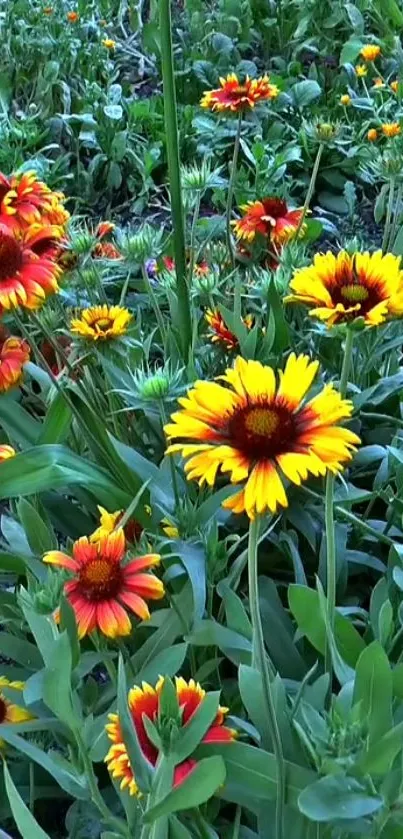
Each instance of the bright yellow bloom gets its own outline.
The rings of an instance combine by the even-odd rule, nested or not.
[[[367,137],[368,141],[373,142],[375,142],[378,138],[378,133],[376,129],[374,128],[370,128],[367,133]]]
[[[105,304],[82,310],[80,317],[72,320],[70,328],[73,333],[83,338],[94,341],[103,340],[112,340],[123,336],[127,331],[132,316],[127,309],[117,306],[110,306]]]
[[[368,71],[366,66],[361,64],[357,65],[356,65],[355,69],[358,77],[364,77],[366,76]]]
[[[393,317],[403,316],[403,272],[400,265],[400,257],[389,253],[384,256],[380,250],[372,254],[367,252],[351,254],[342,251],[335,255],[329,252],[325,254],[317,254],[310,266],[297,270],[290,284],[292,294],[285,298],[285,302],[304,303],[315,307],[309,310],[309,314],[325,322],[329,327],[341,323],[348,323],[358,318],[363,318],[366,326],[376,326]]]
[[[15,456],[16,455],[16,451],[15,450],[12,446],[5,444],[1,444],[0,447],[0,463]]]
[[[397,122],[393,122],[391,123],[384,123],[381,127],[383,135],[389,138],[393,138],[401,134],[401,125]]]
[[[399,81],[397,80],[395,80],[391,82],[390,85],[391,88],[394,93],[397,93],[399,86]]]
[[[351,97],[347,94],[345,94],[340,97],[340,104],[344,106],[349,106],[351,103]]]
[[[34,719],[34,716],[24,708],[14,703],[6,696],[0,692],[0,731],[2,724],[13,723],[22,723]],[[7,692],[12,691],[22,692],[25,686],[25,682],[15,681],[9,681],[5,676],[0,676],[0,689],[5,688]],[[0,748],[4,748],[5,743],[0,737]]]
[[[108,49],[111,50],[115,48],[116,47],[116,43],[113,39],[107,38],[106,38],[102,40],[102,45]]]
[[[377,59],[381,53],[381,49],[378,45],[372,44],[368,44],[361,49],[360,54],[363,59],[368,62],[371,62]]]
[[[178,539],[180,534],[178,529],[168,518],[164,517],[161,521],[162,530],[169,538],[174,539]]]
[[[292,353],[287,360],[284,371],[279,371],[277,383],[274,370],[258,362],[237,357],[234,366],[218,378],[224,383],[198,381],[185,397],[178,399],[182,409],[173,414],[165,430],[170,441],[178,438],[180,442],[168,445],[167,454],[181,453],[187,461],[185,468],[188,480],[196,479],[200,485],[214,485],[219,470],[229,473],[231,483],[241,485],[240,491],[225,500],[223,506],[237,513],[245,511],[251,519],[267,510],[274,513],[279,506],[287,507],[288,502],[281,475],[298,486],[310,475],[323,476],[329,470],[336,474],[351,457],[360,438],[337,423],[352,415],[352,404],[341,397],[332,384],[328,384],[308,403],[305,398],[318,371],[319,363],[304,355],[297,357]]]

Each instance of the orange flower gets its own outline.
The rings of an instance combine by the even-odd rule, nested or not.
[[[22,174],[12,175],[8,178],[0,172],[0,222],[10,224],[14,222],[21,225],[29,225],[41,221],[41,216],[50,206],[51,190],[42,182],[38,180],[34,172],[26,172]]]
[[[129,709],[141,751],[152,766],[156,765],[159,752],[149,737],[144,722],[144,716],[158,727],[160,719],[160,696],[165,680],[161,676],[155,687],[143,682],[141,687],[135,686],[129,691],[128,698]],[[110,723],[105,727],[112,744],[105,759],[112,777],[120,780],[121,789],[128,789],[130,795],[141,795],[125,745],[118,714],[109,714]],[[182,677],[176,677],[175,682],[177,700],[181,713],[181,725],[186,727],[205,698],[206,693],[199,684],[192,679],[187,683]],[[216,718],[210,726],[202,739],[202,743],[227,743],[235,740],[236,732],[224,725],[225,716],[229,712],[227,708],[219,707]],[[175,767],[173,781],[173,786],[180,784],[198,763],[190,757]]]
[[[13,447],[6,444],[1,444],[0,447],[0,462],[4,461],[15,456],[16,452]]]
[[[398,91],[399,85],[399,81],[397,80],[395,80],[390,83],[390,87],[394,93],[397,93]]]
[[[220,312],[216,309],[214,310],[208,309],[205,314],[205,318],[213,333],[211,337],[211,342],[223,344],[226,349],[231,350],[238,348],[239,342],[235,334],[228,329]],[[249,315],[242,320],[247,329],[251,329],[253,326],[253,317]]]
[[[78,22],[79,18],[79,13],[76,11],[69,11],[66,16],[68,21],[71,23],[74,23]]]
[[[360,52],[361,57],[367,62],[371,62],[377,59],[381,53],[381,48],[377,45],[373,44],[369,44],[363,46]]]
[[[92,251],[92,255],[94,259],[118,260],[122,258],[121,254],[114,244],[107,242],[98,242],[95,246]]]
[[[116,226],[115,224],[109,221],[101,221],[98,225],[95,231],[95,236],[99,239],[101,239],[113,232]]]
[[[245,82],[240,82],[236,74],[232,73],[225,78],[220,78],[220,88],[205,92],[200,103],[201,107],[220,112],[225,111],[238,112],[251,109],[259,102],[269,100],[277,97],[279,93],[277,86],[270,83],[269,77],[266,75],[257,79],[251,79],[247,76]]]
[[[239,208],[244,212],[244,216],[239,220],[232,222],[236,236],[249,242],[253,241],[257,233],[269,238],[276,244],[283,244],[295,237],[302,213],[302,209],[288,210],[286,202],[274,197],[267,197],[261,201],[249,202]],[[306,228],[303,224],[300,235],[304,233]]]
[[[373,80],[373,87],[378,88],[384,87],[384,82],[382,78],[380,77],[378,77]]]
[[[58,279],[62,270],[50,259],[53,228],[43,229],[34,226],[21,233],[0,223],[0,311],[4,309],[8,310],[20,306],[30,309],[35,309],[42,305],[47,295],[58,291]]]
[[[59,551],[51,551],[45,554],[44,561],[64,568],[74,573],[73,579],[65,583],[64,588],[67,597],[75,612],[80,639],[97,628],[105,635],[113,638],[131,633],[131,622],[125,606],[142,620],[146,620],[151,616],[145,599],[154,600],[162,598],[164,594],[164,584],[151,573],[141,573],[160,564],[160,555],[150,554],[133,558],[123,564],[126,551],[124,531],[120,528],[111,533],[104,535],[93,544],[88,537],[82,537],[73,543],[73,557]]]
[[[401,125],[397,122],[393,122],[391,123],[384,123],[381,127],[383,135],[389,138],[397,137],[401,132]]]
[[[199,278],[207,276],[210,272],[210,268],[209,264],[205,261],[202,261],[202,262],[194,264],[193,271],[194,275]]]
[[[378,133],[376,129],[374,128],[370,128],[367,133],[367,137],[368,141],[373,142],[375,142],[378,138]]]
[[[19,384],[22,378],[23,372],[23,365],[30,359],[30,349],[27,342],[17,337],[8,337],[0,346],[0,393],[4,393]]]

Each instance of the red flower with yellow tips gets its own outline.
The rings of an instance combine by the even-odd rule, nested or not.
[[[30,348],[26,341],[17,337],[9,337],[0,344],[0,393],[5,393],[20,383],[23,373],[23,365],[30,359]]]
[[[289,210],[285,201],[275,197],[268,197],[259,201],[249,202],[240,208],[244,214],[242,218],[232,222],[237,238],[249,242],[253,241],[258,233],[278,245],[282,245],[295,237],[302,215],[303,209]],[[302,225],[298,235],[302,236],[306,230],[306,226]]]
[[[92,255],[94,259],[116,260],[120,260],[122,258],[122,254],[114,244],[110,242],[97,242],[92,251]]]
[[[237,74],[233,73],[224,78],[220,78],[220,88],[205,92],[200,103],[201,107],[219,112],[227,111],[234,112],[239,112],[252,109],[260,102],[276,98],[279,94],[279,90],[277,86],[270,83],[270,78],[266,75],[256,79],[250,79],[248,75],[243,83],[239,81]]]
[[[43,226],[54,225],[64,228],[70,216],[63,206],[64,194],[57,192],[52,192],[48,186],[37,178],[35,172],[27,172],[20,174],[13,174],[8,178],[0,172],[0,222],[9,226],[24,228],[39,222]]]
[[[30,309],[35,309],[42,305],[48,295],[58,291],[58,280],[62,270],[53,262],[49,255],[49,250],[52,239],[52,228],[38,230],[35,226],[22,232],[0,223],[0,309],[10,310],[19,306]]]
[[[0,463],[15,456],[16,455],[16,451],[15,450],[12,446],[5,444],[1,444],[0,447]]]
[[[211,339],[212,343],[219,343],[229,350],[233,350],[237,348],[239,344],[238,338],[236,336],[226,325],[221,313],[216,309],[214,310],[208,309],[205,314],[205,318],[212,331]],[[253,317],[249,315],[242,320],[247,329],[251,329],[253,326]]]
[[[14,702],[11,697],[15,692],[20,693],[24,690],[25,683],[18,681],[9,681],[5,676],[0,676],[0,732],[2,724],[16,724],[26,722],[34,719],[34,716],[27,710]],[[0,737],[0,748],[4,748],[4,742]],[[5,689],[7,694],[3,693],[1,689]]]
[[[114,231],[116,226],[115,224],[109,221],[101,221],[97,226],[95,231],[95,235],[98,239],[102,239]]]
[[[330,383],[307,402],[306,396],[318,371],[319,363],[304,355],[296,357],[293,352],[287,360],[284,371],[278,371],[278,383],[273,369],[258,362],[237,357],[233,368],[229,368],[216,382],[198,381],[186,396],[179,398],[180,408],[164,428],[170,443],[166,454],[180,453],[186,460],[185,470],[188,480],[195,479],[201,485],[214,486],[218,472],[229,473],[231,483],[241,485],[240,491],[225,500],[223,506],[237,513],[245,511],[251,519],[268,510],[274,514],[279,506],[287,507],[288,501],[281,476],[298,486],[311,475],[324,476],[328,470],[337,474],[352,457],[359,439],[356,434],[340,426],[340,421],[352,415],[352,403],[342,398]]]
[[[75,611],[79,637],[83,637],[96,629],[110,638],[127,635],[131,633],[131,622],[125,606],[141,620],[148,620],[150,613],[146,600],[158,600],[164,596],[164,585],[148,570],[159,565],[161,557],[157,554],[150,554],[125,560],[126,548],[124,531],[120,528],[109,534],[103,535],[94,543],[87,537],[82,537],[73,544],[72,557],[60,551],[51,551],[45,554],[44,561],[72,572],[73,578],[64,584],[65,595]]]
[[[111,513],[101,506],[98,505],[98,510],[100,514],[100,522],[98,527],[90,536],[90,542],[97,542],[103,536],[113,532],[118,527],[119,523],[123,516],[124,512],[122,509]],[[123,529],[128,542],[135,542],[139,541],[144,529],[142,525],[135,518],[130,518],[126,523]],[[152,512],[148,506],[147,511]]]
[[[135,686],[129,691],[128,698],[129,709],[140,747],[145,757],[153,767],[157,764],[158,751],[148,736],[144,723],[144,716],[158,726],[160,703],[160,697],[165,679],[161,676],[155,687],[143,682],[141,687]],[[110,723],[105,727],[112,744],[105,759],[112,777],[120,780],[121,789],[128,789],[130,795],[141,795],[130,761],[123,738],[118,714],[109,714]],[[177,676],[175,683],[178,704],[182,714],[182,725],[186,727],[205,697],[206,693],[199,684],[192,679],[188,682]],[[223,724],[228,708],[219,707],[216,718],[202,739],[202,743],[227,743],[235,740],[236,732]],[[177,786],[188,776],[197,763],[194,759],[189,758],[175,767],[173,785]]]

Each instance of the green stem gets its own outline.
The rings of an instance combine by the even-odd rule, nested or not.
[[[391,222],[393,206],[394,199],[395,181],[393,177],[390,180],[388,201],[386,218],[382,243],[382,251],[384,254],[387,250],[387,247],[389,240]]]
[[[173,454],[169,458],[170,469],[175,502],[175,511],[177,511],[179,507],[179,491],[178,487],[176,471],[175,466],[175,459]],[[162,398],[159,402],[161,420],[163,429],[167,423],[167,417],[164,404]]]
[[[164,345],[165,353],[166,351],[167,343],[167,337],[163,317],[159,306],[158,301],[153,289],[144,263],[142,263],[141,269],[143,281],[145,285],[157,322],[162,340]]]
[[[131,271],[129,270],[126,278],[123,285],[119,302],[119,306],[123,307],[125,302],[125,300],[129,285],[131,277]]]
[[[226,231],[227,247],[233,268],[235,265],[235,256],[232,242],[231,231],[231,217],[233,198],[239,153],[242,124],[242,110],[239,113],[236,133],[234,147],[232,163],[229,182],[226,209]]]
[[[242,807],[239,805],[237,805],[235,816],[234,823],[232,838],[233,839],[239,839],[239,835],[241,822]]]
[[[295,237],[297,240],[298,238],[308,212],[315,188],[317,178],[322,155],[324,147],[324,143],[321,143],[318,148],[306,196],[301,215],[296,232]]]
[[[403,193],[403,186],[401,183],[398,187],[396,198],[395,207],[392,224],[391,225],[391,230],[389,238],[388,246],[388,250],[393,249],[393,245],[396,237],[397,226],[399,221],[400,211]]]
[[[189,286],[191,286],[193,278],[193,274],[196,256],[195,251],[195,246],[196,230],[200,212],[201,198],[201,194],[199,190],[196,197],[196,201],[193,216],[191,229],[190,246],[190,252],[189,275]]]
[[[259,604],[258,567],[259,516],[250,522],[248,548],[248,575],[250,611],[253,630],[253,648],[252,663],[259,671],[262,679],[263,695],[277,766],[277,785],[276,798],[275,839],[283,839],[285,792],[285,766],[280,732],[277,720],[275,703],[268,668]]]
[[[29,809],[33,815],[34,812],[35,798],[35,764],[30,760],[29,767]]]
[[[173,244],[175,260],[176,278],[176,286],[178,301],[178,323],[181,339],[184,359],[187,361],[191,347],[192,339],[192,322],[189,292],[186,276],[185,235],[180,170],[179,141],[172,39],[171,6],[170,0],[159,0],[159,16],[160,29],[164,106],[167,158],[170,187],[173,233]]]
[[[330,631],[333,632],[335,619],[336,609],[337,565],[336,545],[334,511],[334,493],[335,477],[333,473],[328,470],[326,478],[325,511],[326,545],[326,575],[327,597],[327,612]],[[347,329],[346,339],[339,387],[340,395],[344,398],[346,394],[349,373],[351,365],[354,333],[351,329]],[[332,675],[332,665],[330,647],[327,643],[325,654],[325,668],[329,676],[329,689],[331,689]]]
[[[100,792],[94,771],[92,762],[89,756],[88,750],[83,740],[80,732],[76,729],[74,733],[90,790],[92,801],[99,811],[105,821],[113,829],[117,831],[119,835],[128,837],[128,831],[124,822],[119,818],[115,817],[106,804]]]

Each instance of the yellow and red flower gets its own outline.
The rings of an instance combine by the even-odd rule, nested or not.
[[[305,398],[318,371],[319,363],[304,355],[296,357],[294,353],[288,357],[284,371],[280,371],[277,385],[274,369],[255,361],[246,361],[239,357],[220,379],[224,383],[198,381],[185,397],[179,399],[181,408],[164,428],[170,443],[166,454],[180,453],[186,460],[185,470],[188,480],[196,479],[200,485],[214,485],[219,470],[230,473],[230,483],[243,485],[241,489],[222,504],[237,513],[245,511],[251,519],[268,509],[274,513],[279,506],[287,507],[288,501],[280,474],[297,486],[307,479],[309,474],[316,476],[325,475],[328,470],[336,474],[351,457],[360,438],[337,423],[352,415],[352,403],[343,399],[330,383],[307,403]]]
[[[351,254],[341,250],[337,255],[330,252],[316,255],[311,265],[296,271],[290,285],[291,295],[285,298],[285,302],[303,303],[314,307],[309,310],[310,315],[324,321],[329,327],[341,323],[348,323],[358,318],[363,318],[366,326],[376,326],[393,317],[401,317],[403,313],[403,274],[400,257],[378,251],[372,254],[367,252]]]
[[[393,122],[391,123],[386,123],[382,124],[381,129],[384,136],[388,138],[392,138],[400,135],[401,131],[401,125],[397,122]]]
[[[30,359],[30,349],[28,343],[23,339],[16,337],[9,337],[0,344],[0,393],[4,393],[19,384],[22,378],[23,372],[23,365]]]
[[[376,88],[383,88],[385,83],[381,77],[377,77],[373,80],[373,84],[372,86]]]
[[[126,551],[126,544],[123,529],[119,528],[112,533],[101,536],[98,542],[93,542],[87,537],[82,537],[74,542],[72,556],[59,551],[51,551],[45,554],[44,561],[72,572],[73,578],[64,584],[65,594],[75,612],[80,639],[97,628],[105,635],[112,638],[131,634],[131,621],[125,607],[142,620],[148,620],[150,613],[146,600],[156,600],[164,597],[164,587],[162,582],[148,570],[160,564],[160,556],[156,554],[147,554],[143,556],[131,558],[124,562]]]
[[[214,343],[218,343],[223,344],[226,349],[233,350],[239,346],[239,342],[236,336],[226,325],[224,319],[218,309],[213,310],[208,309],[205,314],[205,318],[212,331],[211,340]],[[247,329],[252,329],[254,321],[253,316],[248,315],[241,320]]]
[[[379,57],[381,53],[381,49],[379,45],[372,44],[364,45],[360,51],[360,54],[363,59],[368,62],[373,62]]]
[[[106,220],[99,223],[95,231],[95,235],[98,239],[102,239],[111,233],[115,230],[116,225],[110,221]]]
[[[0,444],[0,463],[15,456],[16,455],[16,451],[15,450],[12,446],[5,444]]]
[[[114,244],[110,242],[97,242],[92,251],[92,255],[94,259],[118,260],[122,258],[122,254]]]
[[[391,90],[395,93],[397,93],[399,88],[399,81],[397,80],[393,80],[390,84],[390,86]]]
[[[90,542],[97,542],[100,538],[113,532],[117,527],[123,515],[123,509],[110,513],[104,508],[98,505],[98,510],[100,514],[100,520],[99,527],[90,535]],[[143,526],[135,519],[130,517],[123,529],[126,539],[130,542],[138,542],[143,532]]]
[[[114,340],[121,337],[126,334],[129,324],[132,319],[132,314],[125,308],[118,306],[109,306],[105,304],[82,310],[79,318],[76,318],[71,321],[70,328],[72,332],[82,338],[93,341],[99,341]]]
[[[249,242],[253,241],[257,233],[269,239],[276,244],[282,245],[289,241],[296,236],[303,209],[289,210],[285,201],[274,197],[268,197],[258,201],[250,202],[240,207],[244,214],[242,218],[232,222],[237,238]],[[299,232],[301,236],[305,233],[306,227],[303,224]]]
[[[136,735],[143,754],[152,766],[157,765],[158,751],[148,736],[144,723],[144,716],[158,726],[160,707],[160,696],[165,680],[161,676],[155,687],[143,682],[142,687],[134,686],[128,693],[128,705]],[[125,745],[118,714],[110,714],[106,730],[112,743],[105,760],[112,777],[119,780],[121,789],[128,789],[130,795],[141,795]],[[176,693],[183,726],[188,724],[204,699],[206,693],[199,684],[192,679],[188,682],[178,676],[175,680]],[[229,712],[227,708],[219,707],[216,718],[202,739],[202,743],[231,743],[236,737],[236,732],[224,725],[225,716]],[[179,785],[195,767],[197,762],[191,757],[175,767],[173,782],[173,786]]]
[[[58,232],[60,238],[70,216],[63,206],[64,194],[57,192],[52,192],[46,184],[38,179],[36,173],[31,171],[12,175],[8,178],[0,172],[0,223],[24,229],[39,222],[42,226],[54,225],[64,229]]]
[[[48,295],[59,291],[58,280],[61,274],[61,270],[52,259],[52,242],[54,247],[55,240],[53,236],[54,228],[38,228],[37,224],[29,227],[23,232],[0,223],[0,310],[8,310],[20,306],[30,309],[35,309],[42,305]]]
[[[255,105],[261,102],[276,98],[279,94],[279,90],[277,86],[270,83],[270,78],[266,75],[256,79],[250,79],[248,75],[243,83],[240,81],[235,73],[231,73],[225,78],[220,78],[220,88],[205,92],[200,103],[201,107],[219,112],[225,111],[238,112],[253,109]]]
[[[0,732],[2,724],[16,724],[26,722],[34,719],[34,716],[28,711],[8,698],[11,693],[17,692],[21,693],[24,689],[26,683],[18,681],[11,681],[0,675]],[[5,743],[0,737],[0,748],[4,748]],[[6,688],[7,697],[1,690]]]

